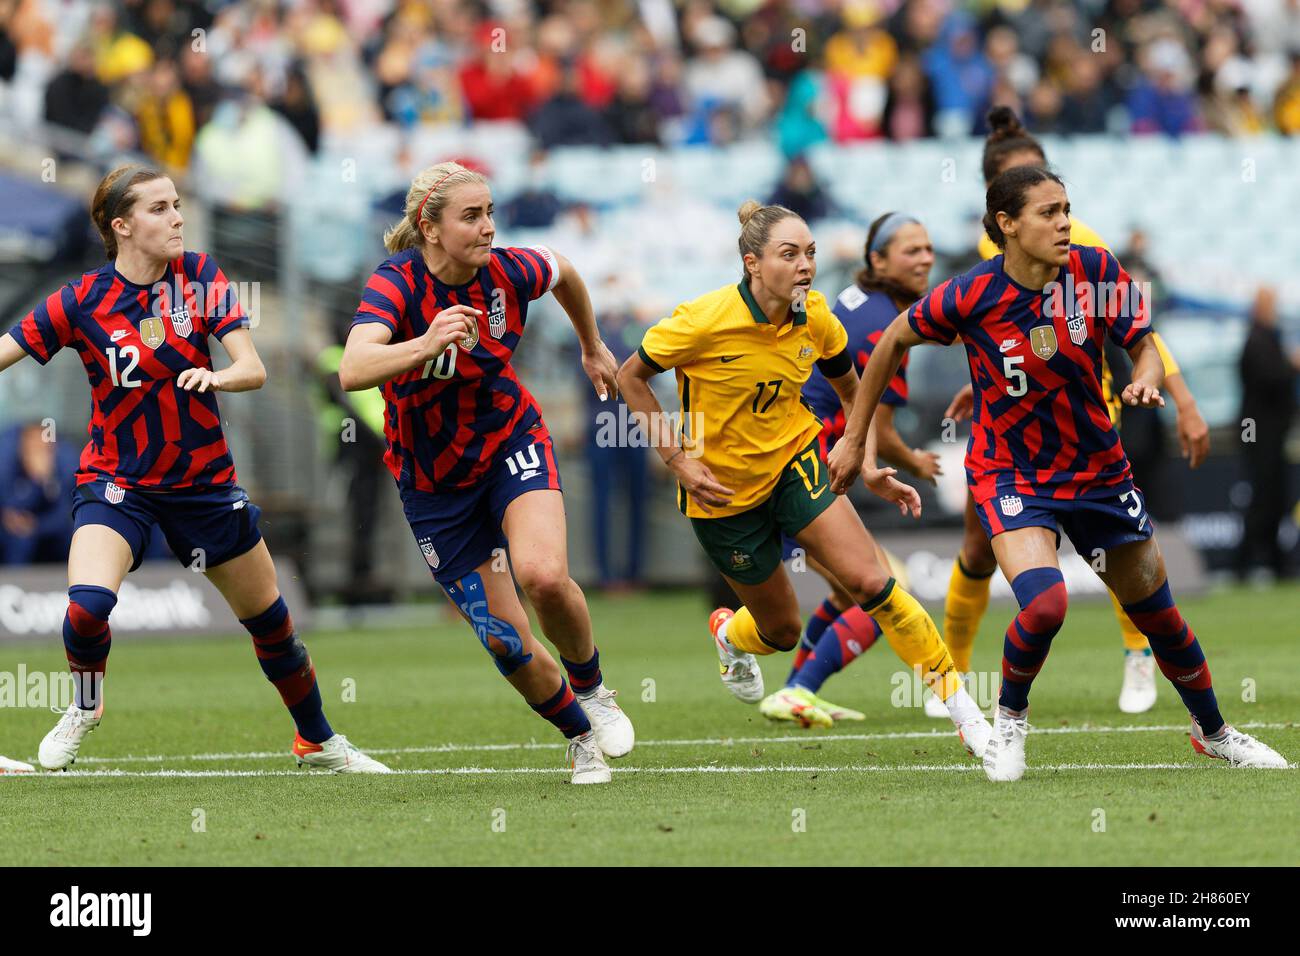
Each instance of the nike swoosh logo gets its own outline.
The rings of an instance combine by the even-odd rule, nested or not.
[[[728,363],[737,360],[742,356],[733,356],[727,357],[723,356],[725,357],[721,357],[721,363]]]
[[[823,486],[820,490],[815,493],[811,495],[811,500],[816,500],[827,490],[828,486]]]
[[[116,342],[130,334],[125,330],[117,330],[112,333],[109,341]]]
[[[999,350],[1002,354],[1008,352],[1018,344],[1017,342],[1004,342],[999,345]]]

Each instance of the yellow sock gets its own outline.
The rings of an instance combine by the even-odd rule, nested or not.
[[[955,664],[933,621],[923,607],[891,578],[881,595],[862,606],[880,626],[886,638],[899,658],[913,670],[918,670],[923,680],[940,699],[945,701],[962,686]]]
[[[758,655],[768,655],[784,650],[765,642],[749,609],[742,606],[737,612],[725,625],[725,638],[735,649]]]
[[[1125,650],[1138,652],[1145,651],[1148,647],[1147,639],[1132,621],[1124,610],[1119,600],[1113,593],[1108,591],[1120,626]]]
[[[955,665],[960,673],[970,672],[972,648],[980,623],[989,603],[991,576],[975,577],[965,570],[959,556],[954,562],[944,607],[943,639],[952,655]]]

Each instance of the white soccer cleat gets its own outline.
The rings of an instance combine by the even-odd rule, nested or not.
[[[1192,717],[1191,743],[1196,752],[1214,758],[1225,759],[1231,767],[1285,769],[1290,766],[1284,758],[1270,747],[1247,734],[1237,730],[1230,725],[1225,725],[1221,734],[1214,738],[1204,735],[1198,722]]]
[[[382,774],[391,773],[390,768],[365,754],[347,740],[345,736],[336,733],[324,742],[319,744],[308,741],[296,734],[292,749],[292,753],[299,767],[305,767],[328,770],[335,773],[361,773]]]
[[[1026,768],[1025,753],[1025,739],[1030,727],[1027,721],[1028,710],[1015,714],[998,705],[992,731],[983,755],[983,765],[988,779],[995,782],[1010,782],[1020,780]]]
[[[1123,713],[1135,714],[1147,712],[1155,705],[1157,697],[1157,684],[1155,678],[1155,662],[1153,654],[1126,652],[1124,677],[1118,705]]]
[[[594,730],[571,739],[566,755],[569,767],[572,771],[571,784],[605,784],[611,782],[611,772],[598,743]]]
[[[735,616],[730,609],[718,608],[711,615],[709,625],[720,660],[720,674],[723,684],[736,698],[746,703],[757,703],[764,698],[764,685],[761,671],[755,655],[747,653],[732,653],[718,636],[718,631],[722,624]]]
[[[0,775],[7,774],[27,774],[35,772],[35,768],[30,764],[21,761],[13,760],[0,754]]]
[[[103,711],[103,700],[94,711],[83,710],[74,703],[70,705],[53,729],[42,740],[38,753],[38,761],[44,769],[53,771],[65,769],[75,761],[81,744],[85,736],[99,725]]]
[[[995,730],[981,714],[979,717],[969,719],[957,725],[957,732],[968,754],[977,759],[983,759],[987,751],[989,743]]]
[[[576,695],[579,703],[589,720],[601,752],[609,758],[618,758],[626,755],[633,749],[635,738],[634,728],[630,720],[615,701],[617,691],[608,689],[602,684],[588,695]]]
[[[940,718],[947,719],[950,715],[947,707],[941,699],[931,691],[926,690],[924,696],[924,710],[925,716],[932,718]]]

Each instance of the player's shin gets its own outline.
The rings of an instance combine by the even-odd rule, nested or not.
[[[63,625],[65,654],[74,677],[75,703],[80,710],[95,711],[100,706],[102,682],[111,645],[110,615],[117,602],[117,594],[106,588],[90,585],[74,585],[69,590],[69,604]]]
[[[828,599],[824,599],[815,612],[810,616],[795,652],[791,670],[785,686],[793,686],[798,673],[811,656],[822,636],[840,613],[834,604]]]
[[[1225,722],[1219,711],[1206,658],[1194,634],[1176,607],[1166,580],[1152,595],[1140,601],[1123,605],[1124,611],[1147,638],[1160,670],[1173,685],[1205,735],[1213,736],[1223,728]]]
[[[793,676],[792,685],[802,687],[815,695],[828,678],[844,668],[873,645],[881,634],[881,628],[872,617],[860,608],[854,606],[843,613],[832,625],[823,631],[812,654],[801,669]]]
[[[1039,567],[1023,571],[1011,583],[1021,610],[1006,631],[1002,669],[1003,678],[998,705],[1013,713],[1020,713],[1028,707],[1028,695],[1032,683],[1044,664],[1053,639],[1064,622],[1068,601],[1062,573],[1057,567]]]
[[[983,575],[977,575],[966,569],[958,555],[954,562],[944,606],[943,639],[951,654],[958,671],[963,674],[969,672],[974,639],[989,602],[990,586],[993,572]]]
[[[292,618],[281,596],[266,610],[255,617],[240,620],[252,637],[255,652],[264,674],[275,686],[295,723],[299,735],[306,741],[317,744],[330,740],[334,733],[325,717],[314,668],[305,646],[295,633]]]

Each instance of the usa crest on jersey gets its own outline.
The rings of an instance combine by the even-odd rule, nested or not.
[[[419,539],[418,543],[427,563],[431,569],[437,569],[440,563],[440,559],[435,550],[431,536]]]
[[[108,502],[112,504],[118,504],[122,503],[125,497],[125,489],[114,483],[110,482],[106,484],[105,493],[105,497]]]
[[[1023,511],[1023,501],[1021,497],[1017,495],[1004,495],[999,500],[1000,509],[1004,516],[1013,517],[1019,514]]]
[[[491,335],[496,339],[501,339],[506,330],[507,321],[505,305],[502,303],[493,308],[489,314],[489,327]]]
[[[181,306],[171,311],[170,315],[172,326],[174,330],[179,337],[185,338],[191,335],[193,331],[192,319],[188,310],[185,306]]]
[[[1082,311],[1070,317],[1067,321],[1067,326],[1070,338],[1073,344],[1080,346],[1086,341],[1088,334],[1087,321],[1086,314]]]

